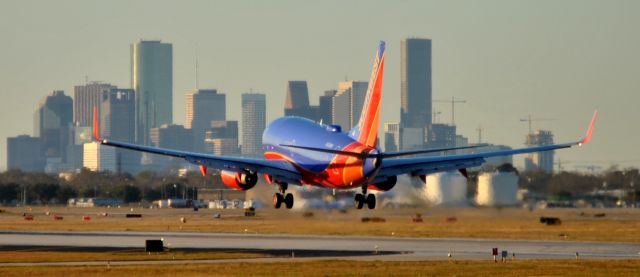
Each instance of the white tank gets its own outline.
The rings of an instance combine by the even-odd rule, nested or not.
[[[517,203],[518,176],[513,172],[497,172],[483,173],[478,176],[478,186],[477,190],[476,203],[482,206],[507,206],[516,205]]]
[[[445,172],[428,175],[427,174],[425,191],[426,193],[426,197],[430,204],[435,205],[453,206],[466,204],[467,186],[467,179],[456,171],[457,172]]]

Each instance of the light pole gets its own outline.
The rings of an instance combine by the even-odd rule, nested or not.
[[[174,198],[177,199],[178,199],[177,192],[177,184],[173,184],[174,190]]]

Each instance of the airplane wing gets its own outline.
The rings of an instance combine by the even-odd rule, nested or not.
[[[219,156],[209,154],[197,153],[147,146],[101,138],[99,132],[98,122],[95,109],[94,110],[93,135],[95,140],[104,145],[144,152],[185,159],[188,162],[202,166],[222,170],[230,170],[237,171],[246,170],[262,174],[269,174],[275,179],[294,184],[298,183],[302,176],[293,165],[288,162],[280,160],[269,160],[252,158]]]
[[[597,111],[595,111],[591,120],[586,136],[580,141],[560,144],[548,145],[508,150],[503,150],[477,153],[453,155],[407,158],[385,159],[381,161],[381,168],[374,182],[386,180],[386,178],[402,174],[423,175],[444,171],[457,170],[465,170],[466,168],[478,166],[485,162],[485,158],[535,152],[547,151],[575,146],[581,146],[590,141],[593,129],[597,116]]]

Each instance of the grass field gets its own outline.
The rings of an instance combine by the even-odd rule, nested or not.
[[[135,219],[128,219],[123,215],[130,212],[129,208],[77,208],[55,207],[35,207],[30,209],[20,208],[9,208],[0,214],[0,230],[29,230],[160,231],[260,233],[317,234],[340,235],[368,235],[414,237],[446,237],[592,241],[640,242],[640,209],[551,209],[531,211],[519,208],[495,209],[460,208],[452,209],[392,209],[336,211],[311,210],[312,216],[304,216],[303,211],[287,210],[275,210],[270,208],[258,209],[256,217],[243,217],[243,210],[217,210],[201,209],[197,212],[189,209],[134,209],[133,213],[141,213],[144,217]],[[549,226],[539,223],[539,216],[557,216],[563,221],[560,226]],[[383,217],[387,222],[361,223],[363,217]],[[421,213],[424,221],[420,223],[413,223],[411,219],[416,213]],[[34,215],[34,221],[25,221],[21,215],[25,212]],[[53,214],[64,216],[63,220],[56,221],[52,219]],[[82,220],[83,215],[88,215],[92,218],[86,222]],[[97,215],[104,212],[109,213],[105,218]],[[219,213],[222,217],[216,220],[213,215]],[[605,217],[593,217],[600,213],[604,213]],[[181,222],[180,218],[186,218],[186,223]],[[455,221],[446,219],[455,217]]]
[[[450,261],[399,262],[363,261],[335,261],[256,263],[197,264],[181,265],[158,265],[96,266],[70,266],[0,267],[0,276],[155,276],[274,276],[380,276],[559,276],[640,276],[640,260],[603,261],[585,260],[560,260],[556,261],[546,260],[520,260],[494,264],[492,261]]]

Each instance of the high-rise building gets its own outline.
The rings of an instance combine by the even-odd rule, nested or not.
[[[287,88],[287,92],[285,105],[285,109],[292,109],[305,108],[309,106],[309,98],[307,82],[305,81],[288,81]]]
[[[34,115],[34,136],[40,138],[43,152],[47,160],[57,158],[62,162],[66,162],[66,148],[68,144],[69,134],[68,129],[71,125],[73,114],[73,101],[70,97],[65,95],[63,91],[53,91],[50,95],[45,97],[40,103]]]
[[[525,158],[525,171],[535,171],[539,170],[548,173],[553,173],[554,163],[554,151],[545,151],[543,152],[536,152],[527,154]],[[538,130],[535,132],[527,135],[525,144],[528,147],[551,145],[553,144],[553,135],[551,131],[543,130]]]
[[[173,63],[172,54],[172,45],[168,43],[163,43],[160,41],[146,41],[142,40],[131,45],[131,86],[134,90],[136,94],[136,142],[147,145],[151,144],[149,133],[150,128],[157,128],[164,124],[171,124],[173,115],[172,110],[173,96],[172,92],[173,86],[173,80],[172,67]]]
[[[266,97],[264,94],[256,93],[244,93],[242,96],[242,144],[241,151],[242,155],[253,156],[260,156],[263,154],[262,145],[262,135],[266,126]]]
[[[325,124],[329,125],[334,124],[332,115],[333,107],[333,103],[334,97],[338,90],[327,90],[323,95],[319,97],[319,112],[318,110],[319,117],[319,121],[321,121]]]
[[[311,106],[309,103],[309,96],[307,82],[305,81],[288,81],[287,88],[287,92],[284,112],[285,116],[297,116],[307,118],[315,121],[319,121],[319,110],[318,106]]]
[[[7,138],[7,166],[8,170],[17,169],[28,172],[42,172],[44,169],[44,157],[41,148],[41,142],[40,138],[28,136],[29,135],[19,135],[21,136]]]
[[[332,98],[332,124],[341,126],[342,132],[348,132],[352,127],[351,122],[351,94],[350,90],[345,90],[341,91],[337,91],[336,93]]]
[[[409,38],[401,41],[401,126],[409,128],[424,128],[431,123],[432,101],[432,77],[431,56],[432,44],[430,39]]]
[[[93,82],[85,85],[79,85],[74,87],[74,100],[73,113],[75,125],[84,127],[88,126],[92,126],[93,118],[93,108],[98,109],[98,114],[100,114],[101,98],[103,93],[107,93],[116,87],[114,86],[97,82]]]
[[[186,94],[186,113],[185,128],[191,129],[193,138],[193,142],[192,145],[193,151],[200,152],[205,150],[204,142],[206,129],[210,127],[212,121],[222,121],[226,120],[226,94],[218,93],[216,89],[198,89]]]
[[[205,141],[205,152],[221,156],[230,156],[239,155],[240,153],[238,145],[239,140],[238,137],[238,121],[211,121],[211,127],[206,130]]]
[[[445,124],[429,124],[425,130],[425,144],[430,148],[435,148],[456,147],[456,126],[449,125]]]
[[[170,149],[174,149],[184,151],[191,151],[192,145],[192,134],[190,129],[188,129],[181,125],[164,124],[159,127],[150,129],[150,137],[152,145],[158,147]],[[178,167],[189,164],[182,159],[166,157],[167,156],[151,155],[146,157],[144,157],[151,160],[150,164],[152,169],[157,170],[164,170],[168,167]],[[145,163],[146,167],[150,163]]]
[[[399,123],[388,123],[384,124],[384,132],[385,144],[384,151],[389,152],[399,151],[400,141],[400,128]]]
[[[103,92],[101,96],[100,111],[100,124],[101,134],[103,137],[126,142],[135,142],[135,92],[131,89],[119,89],[114,87],[109,91]],[[116,172],[122,172],[124,171],[132,173],[137,172],[139,166],[141,154],[139,152],[126,149],[118,148],[116,151]]]
[[[103,145],[97,142],[92,142],[84,144],[83,155],[83,166],[88,169],[92,171],[105,171],[116,172],[116,152],[115,148],[109,146]]]
[[[337,94],[349,94],[349,117],[350,123],[348,128],[344,128],[345,131],[347,131],[357,124],[360,118],[366,96],[367,88],[368,90],[368,82],[360,81],[356,81],[351,80],[347,81],[343,81],[339,82],[338,87]]]

